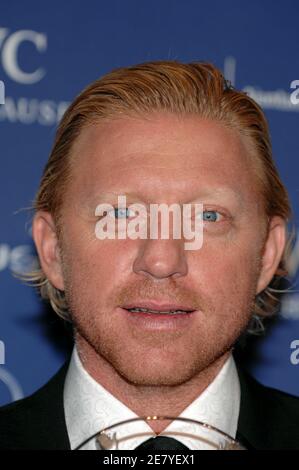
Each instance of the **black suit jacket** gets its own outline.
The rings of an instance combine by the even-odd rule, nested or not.
[[[65,378],[69,362],[67,362],[49,382],[30,397],[18,401],[4,407],[0,408],[0,449],[15,450],[33,449],[38,450],[70,450],[70,445],[66,427],[63,404],[63,390]],[[238,371],[241,388],[241,402],[237,438],[248,450],[299,450],[299,398],[274,389],[266,387],[258,383],[238,366]]]

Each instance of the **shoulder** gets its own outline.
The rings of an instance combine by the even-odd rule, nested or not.
[[[276,411],[278,413],[284,415],[288,415],[290,414],[295,417],[299,416],[299,397],[293,395],[285,392],[262,384],[246,372],[243,373],[246,375],[246,380],[249,385],[251,389],[251,393],[256,395],[260,397],[261,401],[259,402],[259,406],[263,405],[270,409],[272,413]]]
[[[65,448],[68,443],[66,428],[64,417],[63,400],[63,390],[64,382],[68,366],[68,361],[49,382],[31,396],[0,408],[0,449],[28,449]]]
[[[261,384],[245,371],[240,368],[238,370],[241,388],[241,400],[239,422],[239,431],[255,448],[262,449],[295,449],[299,450],[299,397],[284,392]]]

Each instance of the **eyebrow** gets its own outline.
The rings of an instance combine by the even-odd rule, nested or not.
[[[236,200],[241,204],[244,202],[241,193],[229,187],[216,187],[214,188],[209,187],[205,188],[201,188],[198,192],[198,194],[184,203],[190,203],[198,201],[202,198],[217,196],[218,197],[227,197],[232,198]],[[144,197],[140,194],[136,192],[119,191],[109,191],[97,192],[92,194],[85,199],[86,203],[92,201],[99,203],[100,202],[110,202],[112,198],[118,199],[116,198],[121,195],[131,200],[142,202],[145,202]]]
[[[219,187],[215,188],[204,188],[204,189],[200,191],[200,196],[193,199],[187,202],[192,202],[196,200],[200,199],[200,197],[213,197],[211,196],[227,197],[236,199],[238,202],[243,203],[243,198],[240,192],[237,191],[229,187]]]

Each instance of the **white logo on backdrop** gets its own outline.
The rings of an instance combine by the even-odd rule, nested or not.
[[[299,111],[298,99],[296,102],[292,97],[297,96],[299,92],[290,92],[282,89],[270,90],[264,90],[259,87],[251,85],[246,85],[243,89],[243,91],[248,93],[248,95],[256,101],[264,109],[270,109],[282,111]],[[225,57],[224,64],[224,77],[234,85],[236,84],[237,61],[233,56]],[[286,88],[296,88],[295,81],[286,84]]]
[[[17,83],[31,85],[40,81],[45,75],[45,70],[43,67],[39,67],[35,70],[29,72],[22,69],[20,63],[20,51],[21,47],[24,42],[30,42],[34,47],[38,53],[44,53],[47,48],[47,37],[44,33],[40,33],[32,30],[21,30],[11,33],[8,28],[0,28],[0,37],[1,63],[4,70],[8,77]]]
[[[46,75],[46,69],[41,63],[32,70],[25,70],[21,64],[27,64],[25,53],[29,53],[22,47],[25,43],[29,43],[31,47],[30,54],[37,55],[38,59],[42,63],[42,56],[47,50],[48,41],[47,34],[28,29],[24,29],[12,32],[9,28],[2,27],[0,30],[0,64],[5,75],[10,79],[22,86],[34,85],[41,81]],[[56,125],[60,120],[66,109],[69,105],[69,101],[61,101],[57,102],[52,99],[39,99],[32,97],[22,96],[18,97],[6,96],[4,105],[0,107],[0,122],[4,121],[12,123],[31,124],[38,124],[48,126]],[[9,91],[9,85],[5,86]]]
[[[22,245],[11,247],[7,244],[0,244],[0,271],[9,268],[12,270],[20,272],[25,272],[35,268],[37,264],[37,258],[33,253],[32,247],[29,245]],[[21,387],[17,380],[12,373],[3,366],[5,363],[5,345],[3,341],[0,341],[0,382],[2,382],[10,394],[11,401],[14,401],[23,398],[24,395]]]
[[[26,245],[19,245],[12,247],[6,243],[0,243],[0,271],[7,269],[7,268],[17,272],[27,272],[32,269],[36,268],[38,264],[37,257],[34,253],[33,248],[30,244]]]
[[[0,341],[0,382],[2,382],[9,392],[11,400],[12,401],[14,401],[23,398],[24,395],[21,387],[15,377],[5,368],[3,366],[5,363],[5,345],[3,341]]]
[[[19,399],[23,398],[24,394],[22,389],[16,378],[12,375],[12,373],[2,366],[0,366],[0,381],[2,382],[9,392],[11,401],[12,402]]]
[[[3,81],[1,79],[0,81],[0,104],[5,104],[5,85]]]

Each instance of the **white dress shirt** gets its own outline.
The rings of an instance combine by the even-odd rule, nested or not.
[[[64,406],[67,430],[72,450],[74,449],[90,436],[109,426],[122,421],[138,417],[135,413],[92,378],[83,366],[76,349],[74,348],[64,387]],[[230,356],[212,382],[195,400],[184,409],[178,418],[187,418],[207,423],[229,435],[234,438],[236,434],[240,407],[240,385],[234,358]],[[121,450],[131,450],[155,435],[146,421],[141,420],[119,428],[117,438],[130,434],[134,434],[134,438],[120,441],[117,448]],[[207,443],[196,440],[186,435],[192,433],[198,434],[199,428],[195,425],[178,420],[170,423],[163,433],[180,441],[190,449],[213,449]],[[95,438],[80,448],[84,450],[99,450],[100,448]],[[204,430],[202,436],[209,440],[211,436]],[[114,428],[107,436],[113,437]],[[180,432],[185,435],[177,435],[176,432]]]

